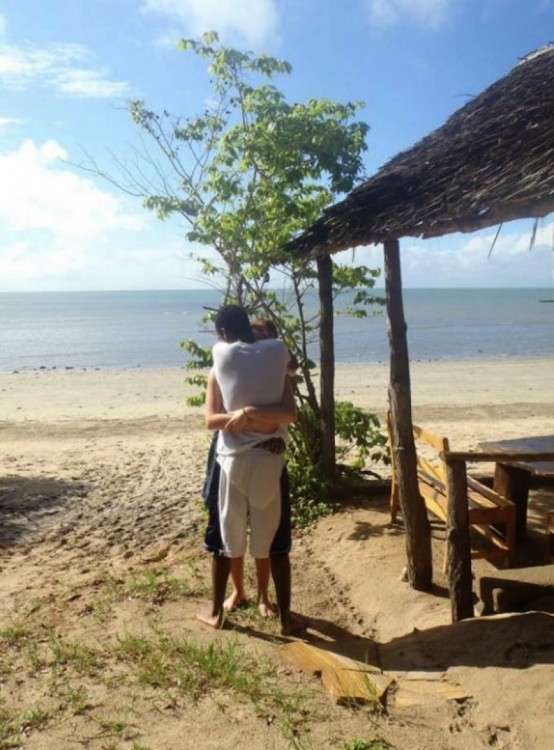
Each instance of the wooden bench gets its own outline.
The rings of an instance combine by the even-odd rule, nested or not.
[[[482,544],[472,547],[472,558],[484,558],[509,566],[513,561],[515,546],[516,506],[512,502],[474,478],[467,475],[467,493],[470,529],[482,536]],[[448,439],[431,433],[414,424],[413,431],[416,444],[418,483],[419,492],[429,512],[446,524],[447,519],[449,498],[445,464],[443,457],[450,449]],[[392,434],[389,415],[388,423],[391,448],[392,478],[390,507],[391,521],[395,522],[399,506],[397,481],[394,452],[392,448]]]

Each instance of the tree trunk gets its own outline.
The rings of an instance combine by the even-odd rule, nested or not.
[[[417,462],[412,423],[409,362],[406,332],[407,328],[403,310],[399,243],[397,239],[387,239],[384,244],[384,258],[388,332],[390,349],[390,371],[389,394],[393,440],[397,470],[399,501],[403,517],[406,535],[408,580],[413,588],[428,592],[432,585],[432,563],[430,529],[424,502],[419,493],[417,477]]]
[[[317,259],[319,290],[320,312],[320,405],[321,409],[320,418],[322,458],[322,468],[324,476],[330,479],[334,478],[336,465],[335,442],[335,399],[334,395],[335,381],[334,328],[332,285],[333,281],[333,263],[329,254]]]

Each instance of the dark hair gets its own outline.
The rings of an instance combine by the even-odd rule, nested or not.
[[[218,311],[215,320],[215,327],[218,335],[223,337],[223,332],[225,332],[225,339],[230,342],[238,340],[248,343],[254,342],[254,338],[246,311],[241,307],[237,305],[223,305]]]
[[[255,336],[266,338],[278,338],[278,331],[273,321],[266,318],[261,317],[255,319],[251,324],[251,328],[253,329]]]

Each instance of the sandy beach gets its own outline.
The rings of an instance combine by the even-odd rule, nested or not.
[[[215,636],[195,621],[195,611],[209,596],[209,560],[201,551],[202,511],[199,499],[208,440],[200,409],[187,406],[184,370],[40,371],[0,374],[0,677],[0,747],[128,749],[235,748],[248,740],[248,748],[341,748],[355,738],[380,739],[395,748],[490,748],[547,750],[554,745],[551,719],[554,616],[540,613],[482,618],[452,626],[441,566],[443,546],[440,526],[433,529],[436,589],[432,595],[415,592],[400,580],[406,552],[401,527],[389,524],[386,496],[355,498],[295,541],[293,607],[310,618],[309,638],[363,658],[378,647],[380,667],[405,687],[406,675],[426,674],[457,689],[457,699],[438,698],[436,693],[394,703],[393,692],[383,715],[333,705],[317,678],[307,676],[282,661],[274,623],[258,622],[254,611],[234,613],[227,628]],[[475,448],[480,440],[554,433],[554,358],[527,360],[411,363],[413,420],[450,438],[452,448]],[[121,655],[121,643],[153,632],[208,643],[238,644],[242,655],[271,661],[273,686],[291,694],[310,694],[301,720],[292,711],[288,725],[267,697],[256,706],[220,685],[193,698],[178,683],[143,685]],[[383,416],[387,407],[388,366],[382,364],[338,367],[337,395]],[[96,654],[95,668],[76,664],[77,643]],[[143,596],[137,580],[157,580],[154,593]],[[530,516],[539,532],[542,518],[531,500]],[[476,578],[490,567],[484,560],[473,565]],[[61,643],[72,644],[72,658],[60,656]],[[3,733],[11,731],[20,744],[7,744]],[[386,478],[387,467],[369,467]],[[69,694],[87,696],[78,706]]]
[[[201,414],[201,410],[185,406],[186,397],[197,391],[185,383],[186,371],[179,369],[156,370],[134,369],[119,371],[71,370],[43,370],[15,373],[0,373],[0,391],[2,398],[2,419],[4,423],[39,422],[59,423],[83,420],[120,420],[182,418]],[[524,433],[535,433],[535,417],[544,420],[537,428],[547,430],[552,418],[552,380],[554,376],[554,358],[544,359],[443,362],[411,362],[412,403],[415,419],[431,423],[436,417],[442,426],[444,420],[463,429],[463,422],[478,423],[495,417],[495,435],[501,429],[518,432],[510,423],[528,419]],[[336,376],[337,398],[351,401],[378,414],[383,414],[387,407],[387,389],[389,372],[387,364],[338,366]]]

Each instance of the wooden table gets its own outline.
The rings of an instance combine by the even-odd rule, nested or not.
[[[493,453],[495,462],[494,489],[501,494],[516,504],[516,538],[525,538],[527,527],[527,513],[530,479],[531,475],[550,478],[554,477],[554,460],[543,461],[533,460],[533,454],[551,454],[554,459],[554,435],[538,436],[480,443],[480,448],[487,452]],[[524,458],[526,453],[531,454],[528,461]]]

